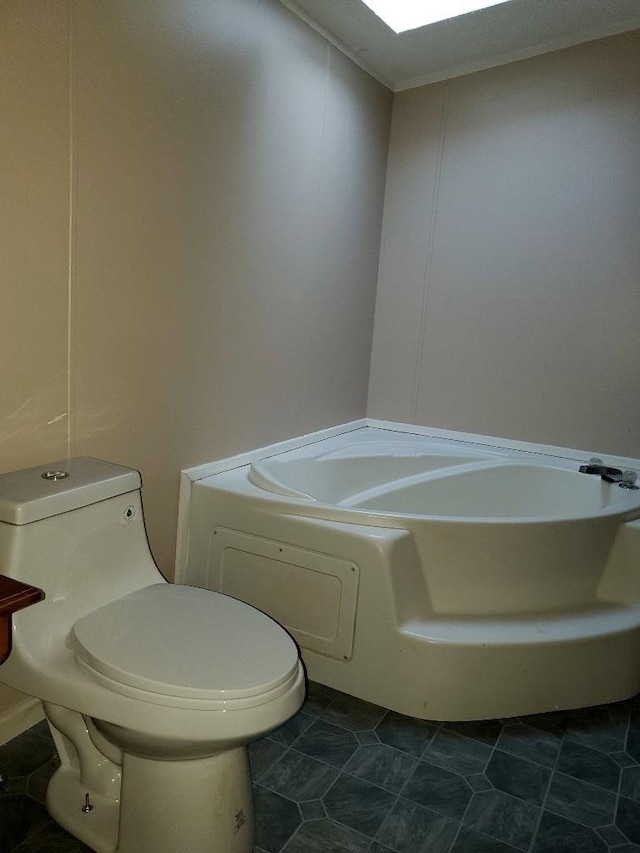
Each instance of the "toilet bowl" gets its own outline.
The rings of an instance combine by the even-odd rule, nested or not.
[[[167,583],[156,568],[147,545],[137,471],[86,457],[0,476],[0,571],[44,589],[46,600],[14,615],[11,657],[0,667],[0,682],[41,699],[62,764],[49,783],[46,806],[59,823],[98,853],[250,853],[253,848],[253,811],[246,744],[281,725],[300,708],[304,693],[304,674],[295,643],[277,623],[249,605],[219,593]]]

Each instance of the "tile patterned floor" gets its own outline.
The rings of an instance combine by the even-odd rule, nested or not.
[[[598,708],[476,723],[435,723],[412,720],[313,683],[302,710],[283,727],[250,746],[256,815],[256,853],[518,853],[640,853],[640,697]],[[86,853],[88,848],[64,832],[48,816],[42,802],[47,781],[58,763],[46,725],[40,724],[0,749],[0,767],[8,779],[0,798],[0,852],[5,853]]]

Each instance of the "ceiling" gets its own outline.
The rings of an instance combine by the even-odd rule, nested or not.
[[[603,37],[640,28],[640,0],[515,0],[397,35],[360,0],[280,0],[363,68],[395,92],[499,65]]]

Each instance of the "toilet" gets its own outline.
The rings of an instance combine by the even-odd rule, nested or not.
[[[13,615],[12,652],[0,669],[0,682],[41,699],[61,762],[47,789],[47,810],[63,827],[98,853],[251,853],[253,846],[253,810],[246,744],[283,724],[300,708],[304,695],[304,674],[296,645],[282,627],[257,609],[220,593],[165,582],[154,563],[147,544],[140,492],[140,475],[134,470],[93,458],[85,457],[0,475],[0,573],[43,589],[46,599]]]

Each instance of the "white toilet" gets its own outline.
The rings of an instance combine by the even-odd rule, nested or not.
[[[250,853],[253,848],[253,811],[246,744],[285,723],[300,707],[304,693],[304,674],[295,643],[277,623],[251,606],[219,593],[167,583],[157,570],[147,545],[137,471],[87,457],[0,475],[0,573],[45,590],[45,600],[13,615],[12,653],[0,669],[0,681],[41,699],[62,761],[47,790],[47,809],[63,827],[99,853]]]

